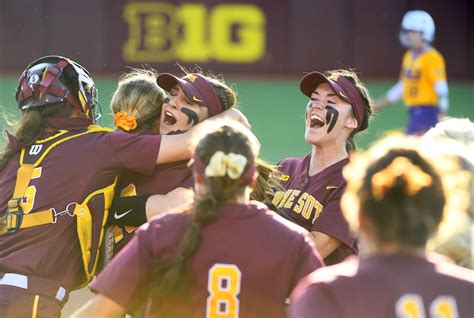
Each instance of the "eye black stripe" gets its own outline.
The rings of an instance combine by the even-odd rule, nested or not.
[[[197,113],[190,109],[185,107],[181,107],[181,112],[185,114],[188,118],[188,123],[193,125],[193,126],[199,123],[199,117],[197,114]]]

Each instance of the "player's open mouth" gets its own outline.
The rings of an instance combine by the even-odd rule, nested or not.
[[[325,123],[322,118],[318,117],[316,114],[312,114],[310,117],[310,128],[320,128],[324,126],[325,124]]]
[[[165,111],[165,118],[164,116],[163,124],[167,126],[171,126],[175,124],[176,124],[177,120],[174,115],[170,112],[169,111]]]

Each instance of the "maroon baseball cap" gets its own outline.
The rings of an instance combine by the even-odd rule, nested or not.
[[[187,98],[191,101],[209,109],[209,115],[212,116],[222,112],[222,106],[218,96],[212,84],[202,75],[195,73],[190,73],[185,76],[180,78],[168,73],[164,73],[157,76],[157,84],[166,91],[170,92],[173,87],[177,84],[179,84]]]
[[[365,108],[363,100],[359,92],[353,83],[343,75],[338,76],[336,80],[330,78],[319,72],[315,71],[308,74],[303,77],[300,83],[300,89],[302,93],[311,98],[311,95],[319,84],[324,83],[329,84],[336,94],[341,98],[352,105],[353,111],[358,123],[357,130],[363,130],[367,127],[362,127],[365,115]]]

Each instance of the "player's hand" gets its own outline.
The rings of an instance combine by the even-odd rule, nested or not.
[[[388,100],[385,98],[381,98],[375,101],[374,102],[372,106],[372,111],[377,112],[378,112],[387,105],[389,104]]]
[[[246,117],[242,112],[235,108],[231,108],[215,116],[215,118],[224,119],[229,119],[234,120],[240,123],[246,127],[246,128],[251,129],[251,125]]]

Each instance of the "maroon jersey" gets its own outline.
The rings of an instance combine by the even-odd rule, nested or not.
[[[161,136],[135,136],[123,133],[95,132],[66,141],[53,148],[33,173],[27,193],[24,211],[28,213],[54,208],[57,212],[65,210],[67,205],[74,202],[82,202],[91,192],[112,184],[121,169],[129,169],[140,173],[151,174],[155,166],[161,140]],[[56,224],[47,224],[18,230],[14,233],[6,233],[0,236],[0,273],[9,272],[41,277],[56,281],[69,290],[75,288],[84,279],[83,264],[77,233],[75,218],[64,215],[57,218]],[[8,200],[12,197],[19,165],[19,154],[16,154],[0,173],[0,215],[5,215]],[[103,202],[92,202],[90,206],[92,218],[103,214]]]
[[[474,271],[460,267],[437,255],[429,259],[408,255],[397,254],[393,255],[374,256],[366,259],[357,260],[353,257],[342,263],[315,271],[301,282],[292,294],[290,304],[291,317],[304,318],[308,317],[341,318],[362,318],[441,317],[474,317]]]
[[[136,173],[129,171],[125,172],[121,177],[117,186],[118,196],[130,196],[146,194],[165,194],[179,187],[186,188],[192,188],[194,184],[192,170],[188,165],[188,160],[180,162],[160,165],[156,166],[151,175],[145,175]],[[132,226],[114,226],[114,255],[127,244],[133,236],[136,227]]]
[[[240,317],[285,317],[286,309],[285,300],[298,281],[313,269],[322,266],[322,262],[310,238],[306,236],[304,230],[279,216],[260,203],[254,202],[248,205],[228,204],[218,207],[219,219],[215,222],[202,228],[202,240],[197,251],[190,259],[189,268],[192,279],[189,296],[178,299],[169,297],[158,302],[152,298],[148,308],[150,316],[168,317],[203,317],[227,311]],[[111,299],[130,310],[149,296],[152,278],[152,271],[157,262],[169,259],[175,255],[178,245],[189,222],[190,215],[183,213],[171,213],[154,219],[141,227],[131,241],[111,262],[90,285],[91,289]]]
[[[273,200],[273,204],[282,211],[296,223],[309,231],[317,231],[338,239],[342,244],[324,260],[328,265],[340,262],[349,255],[357,254],[358,250],[355,236],[351,234],[348,224],[341,211],[340,202],[346,183],[342,175],[342,169],[350,161],[347,159],[341,160],[313,176],[308,175],[311,153],[301,158],[287,158],[280,162],[281,184],[286,191],[276,193]]]

